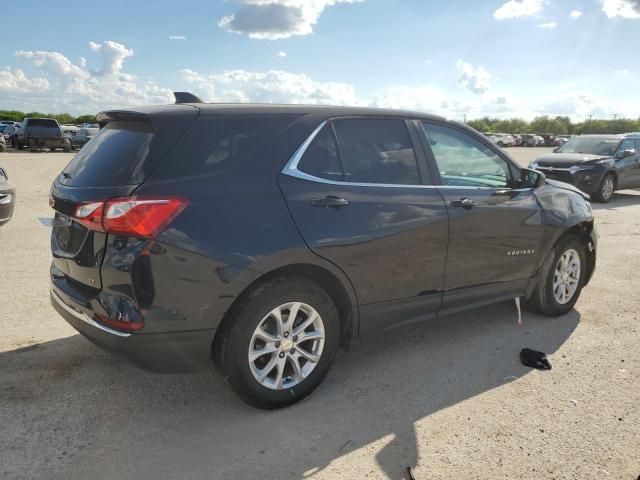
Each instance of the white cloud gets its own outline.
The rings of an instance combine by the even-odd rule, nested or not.
[[[608,18],[618,17],[617,16],[625,18],[634,19],[640,18],[640,0],[602,0],[602,9]]]
[[[494,12],[493,17],[498,20],[502,20],[525,16],[531,16],[537,14],[542,10],[543,0],[509,0]]]
[[[98,75],[114,75],[120,72],[122,68],[125,59],[134,55],[133,49],[129,49],[119,43],[111,41],[104,41],[101,45],[93,42],[89,42],[89,48],[93,51],[102,55],[103,61],[103,65],[102,69],[92,72]]]
[[[399,86],[389,88],[375,94],[371,100],[365,104],[375,107],[424,111],[444,115],[448,115],[452,113],[462,113],[466,112],[471,108],[469,104],[463,101],[454,98],[445,91],[430,85],[423,85],[421,86]]]
[[[557,27],[557,23],[553,21],[545,23],[543,23],[539,24],[538,26],[542,28],[549,29],[554,29]]]
[[[78,64],[74,63],[62,53],[53,51],[30,51],[22,50],[15,53],[17,57],[28,62],[41,71],[46,78],[26,79],[20,80],[25,75],[19,70],[13,70],[13,77],[18,76],[19,81],[13,83],[18,86],[12,89],[12,101],[15,107],[24,110],[41,106],[45,101],[44,97],[31,94],[32,90],[48,90],[45,107],[47,111],[68,111],[74,113],[96,112],[101,109],[122,106],[156,103],[167,103],[173,100],[172,92],[168,89],[160,87],[153,80],[144,80],[122,71],[126,59],[133,55],[133,51],[121,44],[109,40],[100,44],[89,42],[89,49],[101,55],[101,68],[89,69],[85,58],[81,57]],[[9,75],[0,73],[0,79]],[[0,70],[5,73],[11,69]]]
[[[0,70],[0,92],[32,92],[37,93],[49,91],[49,82],[44,78],[28,78],[21,69],[13,69],[7,67]]]
[[[181,35],[171,35],[167,38],[169,38],[169,40],[176,40],[180,41],[188,39],[186,38],[188,37]]]
[[[282,51],[280,51],[275,55],[279,58],[286,58],[287,56],[286,52]]]
[[[574,18],[575,19],[580,18],[584,14],[582,11],[578,10],[572,10],[569,15],[570,18]]]
[[[209,101],[218,102],[247,102],[317,104],[354,105],[359,103],[353,87],[349,84],[336,82],[320,82],[312,79],[306,75],[277,70],[273,70],[265,72],[253,72],[242,70],[228,70],[221,73],[203,74],[188,69],[180,71],[183,81],[192,88],[194,92]]]
[[[459,59],[456,64],[458,72],[457,83],[462,86],[468,89],[475,94],[484,94],[490,87],[492,77],[490,73],[481,66],[475,68],[469,63]]]
[[[625,77],[629,76],[631,74],[630,70],[626,69],[617,69],[613,71],[614,75],[618,76]]]
[[[239,0],[240,7],[234,14],[224,17],[218,22],[218,26],[226,31],[247,34],[250,38],[271,40],[288,38],[295,35],[306,35],[313,32],[313,27],[318,21],[325,8],[341,3],[357,3],[365,0]]]

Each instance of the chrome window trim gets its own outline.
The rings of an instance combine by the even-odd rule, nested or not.
[[[281,173],[292,177],[323,184],[339,186],[374,187],[397,188],[442,189],[442,188],[453,189],[499,190],[503,190],[507,189],[512,191],[527,190],[525,189],[510,189],[507,187],[485,187],[442,185],[431,185],[417,184],[413,185],[401,184],[367,183],[340,181],[329,180],[314,176],[301,171],[297,168],[300,161],[307,149],[315,138],[328,122],[326,119],[310,134],[290,158],[282,170]]]
[[[107,333],[121,337],[128,337],[132,334],[118,331],[107,327],[95,321],[87,315],[83,313],[76,310],[65,303],[55,291],[52,288],[50,291],[53,299],[66,311],[72,315],[76,318],[92,326]]]

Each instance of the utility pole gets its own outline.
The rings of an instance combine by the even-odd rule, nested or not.
[[[463,116],[464,119],[463,122],[464,123],[466,124],[467,119],[467,115],[466,112]]]

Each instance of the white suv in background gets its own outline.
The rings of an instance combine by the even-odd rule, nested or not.
[[[516,145],[516,141],[514,137],[508,134],[500,133],[485,133],[484,135],[488,138],[494,143],[500,147],[512,147]]]

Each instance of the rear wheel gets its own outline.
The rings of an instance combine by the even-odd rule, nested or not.
[[[278,278],[262,285],[256,289],[235,309],[229,325],[220,332],[222,338],[216,341],[215,350],[217,362],[234,390],[246,402],[259,408],[272,409],[279,408],[295,403],[309,394],[320,384],[330,367],[338,349],[340,325],[337,310],[330,296],[318,285],[304,278]]]
[[[594,200],[602,203],[606,203],[610,201],[612,197],[615,190],[616,184],[616,180],[613,174],[607,173],[603,178],[597,190],[594,195]]]
[[[577,236],[569,234],[564,236],[559,240],[550,253],[549,257],[545,262],[540,273],[539,281],[532,295],[528,300],[530,305],[536,310],[547,315],[558,316],[568,313],[576,303],[583,287],[586,273],[586,254],[585,243]]]

